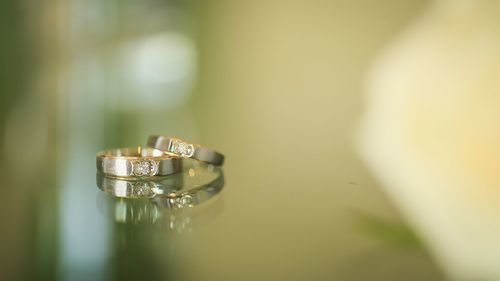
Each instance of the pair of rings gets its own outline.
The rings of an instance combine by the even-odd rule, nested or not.
[[[182,159],[185,158],[197,160],[211,165],[220,166],[224,163],[224,155],[216,151],[201,146],[196,144],[189,143],[177,138],[160,136],[149,136],[147,143],[147,147],[125,148],[101,151],[96,156],[96,162],[97,170],[107,176],[118,177],[143,177],[166,176],[174,174],[182,170]]]

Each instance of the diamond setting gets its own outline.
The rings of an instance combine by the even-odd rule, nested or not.
[[[144,176],[153,176],[157,174],[158,170],[159,162],[152,160],[138,160],[132,162],[132,174],[139,177]]]
[[[193,144],[190,144],[177,139],[174,139],[172,142],[171,147],[171,151],[176,154],[178,154],[184,157],[192,157],[194,154],[195,149]]]

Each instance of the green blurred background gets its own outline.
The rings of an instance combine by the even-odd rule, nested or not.
[[[443,275],[412,228],[402,219],[359,158],[354,145],[354,133],[363,105],[365,71],[379,51],[418,16],[429,3],[417,0],[347,1],[263,1],[69,0],[19,1],[7,0],[0,3],[0,175],[3,180],[0,190],[1,246],[1,280],[444,280]],[[119,222],[104,209],[116,210],[118,204],[129,204],[131,209],[151,208],[148,201],[123,201],[104,196],[95,184],[94,154],[101,149],[142,145],[149,134],[175,135],[222,151],[227,157],[224,169],[226,184],[221,194],[209,202],[186,211],[166,210],[160,221],[138,220]]]

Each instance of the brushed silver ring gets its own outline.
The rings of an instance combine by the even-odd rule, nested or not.
[[[182,140],[178,138],[154,135],[153,135],[148,138],[147,144],[148,146],[165,152],[165,153],[181,157],[194,159],[200,161],[210,164],[219,166],[223,165],[224,161],[224,155],[214,150],[207,148],[201,146],[201,145],[189,143]]]

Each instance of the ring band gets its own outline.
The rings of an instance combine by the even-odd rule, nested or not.
[[[96,162],[97,170],[108,176],[121,177],[141,177],[164,176],[173,174],[182,170],[182,160],[178,157],[165,154],[160,150],[149,148],[134,147],[136,148],[125,148],[102,151],[96,154]]]
[[[224,155],[214,150],[206,148],[196,144],[189,143],[177,138],[153,135],[148,138],[147,145],[150,147],[161,150],[167,153],[182,157],[195,159],[210,164],[220,166],[224,163]]]

